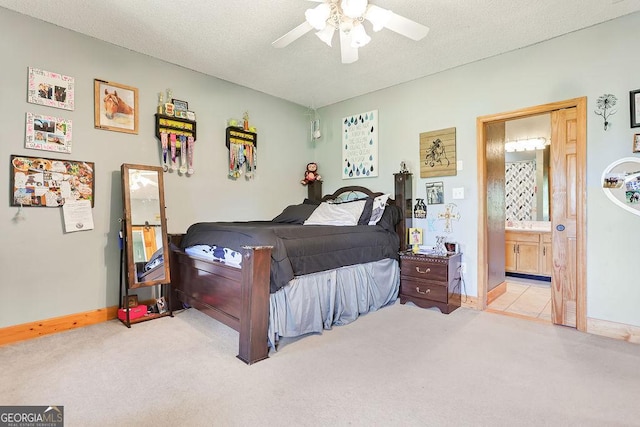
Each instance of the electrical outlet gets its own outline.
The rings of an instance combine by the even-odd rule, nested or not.
[[[452,198],[455,199],[464,199],[464,187],[458,187],[452,189]]]

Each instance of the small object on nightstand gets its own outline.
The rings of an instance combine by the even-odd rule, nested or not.
[[[421,245],[423,240],[422,239],[422,229],[420,228],[409,228],[408,233],[409,231],[409,239],[410,243],[412,246],[412,251],[414,254],[418,252],[420,248],[419,245]]]
[[[447,253],[450,254],[454,254],[458,252],[459,251],[459,247],[458,243],[452,242],[446,242],[444,243]]]
[[[448,314],[461,306],[461,253],[441,256],[407,252],[400,253],[401,266],[400,303],[404,304],[409,301],[420,307],[425,308],[438,307],[443,314]]]
[[[446,255],[448,251],[445,245],[445,242],[446,236],[436,236],[436,244],[434,248],[436,254],[441,255]]]

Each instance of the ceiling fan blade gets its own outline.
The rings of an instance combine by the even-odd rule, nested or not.
[[[306,21],[304,22],[273,42],[272,41],[272,45],[277,48],[281,48],[285,47],[291,43],[304,35],[308,32],[314,28]]]
[[[340,35],[341,54],[342,64],[349,64],[354,62],[358,60],[358,49],[351,46],[351,35],[346,35],[343,31],[339,31]]]
[[[419,41],[427,35],[429,28],[423,25],[402,16],[396,14],[392,12],[388,22],[384,26],[388,29],[411,39],[417,41]]]

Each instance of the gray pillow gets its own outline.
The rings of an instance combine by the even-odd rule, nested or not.
[[[302,224],[304,223],[318,206],[313,204],[304,204],[292,205],[285,208],[282,213],[281,213],[272,220],[272,222],[279,223]]]

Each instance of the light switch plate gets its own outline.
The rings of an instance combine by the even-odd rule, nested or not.
[[[458,188],[453,188],[452,193],[452,198],[455,199],[464,199],[464,187],[456,187]]]
[[[459,160],[455,163],[457,163],[457,171],[462,171],[463,169],[463,161],[461,160]]]

